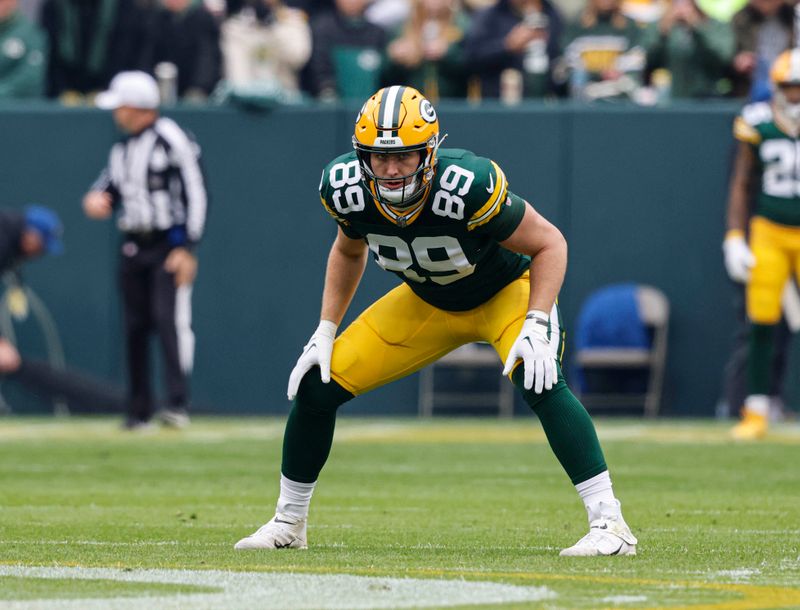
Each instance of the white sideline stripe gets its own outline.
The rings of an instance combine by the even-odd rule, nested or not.
[[[140,547],[163,546],[213,548],[222,548],[227,549],[231,546],[229,542],[163,541],[147,541],[125,542],[86,540],[31,540],[0,540],[0,546],[7,545],[26,545],[59,546]],[[499,551],[520,550],[534,552],[544,552],[560,550],[556,547],[545,545],[520,545],[516,546],[482,546],[483,551]],[[386,548],[393,550],[415,550],[452,549],[452,546],[436,544],[421,544],[409,545],[393,544]],[[325,544],[313,544],[314,549],[337,549],[346,548],[350,545],[339,542]],[[314,525],[314,529],[329,529],[327,525]],[[463,567],[458,569],[463,571]]]
[[[547,587],[518,586],[490,582],[391,578],[342,575],[291,574],[287,573],[172,570],[124,570],[105,568],[88,568],[0,566],[0,576],[63,579],[99,579],[129,582],[181,584],[220,588],[220,592],[208,593],[161,595],[144,594],[141,598],[123,598],[4,601],[3,608],[10,610],[42,610],[56,608],[60,610],[137,610],[141,608],[167,610],[190,607],[194,610],[233,610],[258,608],[276,610],[325,610],[441,607],[539,601],[556,598],[556,594]]]

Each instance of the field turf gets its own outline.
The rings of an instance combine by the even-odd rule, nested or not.
[[[274,419],[198,419],[185,432],[123,433],[114,419],[0,418],[0,608],[193,608],[338,608],[479,607],[571,609],[628,608],[632,609],[757,610],[800,607],[800,426],[778,425],[764,443],[729,443],[726,423],[599,420],[598,428],[628,522],[640,540],[638,556],[582,559],[557,556],[586,532],[585,510],[551,453],[536,419],[494,420],[339,420],[333,452],[311,504],[308,551],[236,552],[232,545],[271,517],[277,492],[283,421]]]

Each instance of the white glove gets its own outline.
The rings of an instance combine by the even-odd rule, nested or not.
[[[746,242],[743,235],[738,231],[731,231],[726,235],[723,245],[725,267],[730,278],[737,282],[743,283],[748,281],[750,276],[750,271],[755,263],[755,257]]]
[[[333,344],[338,326],[329,320],[322,320],[305,347],[290,375],[287,392],[288,400],[293,400],[297,394],[300,383],[305,374],[315,365],[319,365],[322,383],[330,383],[330,372]]]
[[[509,375],[518,359],[522,359],[524,368],[524,387],[529,390],[533,387],[536,394],[540,394],[544,390],[549,390],[557,383],[557,370],[555,354],[548,339],[549,317],[544,311],[532,310],[527,314],[520,333],[512,347],[506,360],[502,375]]]

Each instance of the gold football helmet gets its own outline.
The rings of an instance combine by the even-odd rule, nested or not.
[[[771,80],[774,86],[774,108],[779,119],[789,123],[796,131],[800,126],[800,103],[790,102],[782,88],[785,86],[800,85],[800,49],[794,48],[780,54],[773,64],[770,73]]]
[[[391,86],[379,90],[366,101],[356,119],[353,143],[362,171],[362,180],[377,201],[399,209],[409,208],[424,198],[428,193],[434,173],[437,149],[440,143],[438,118],[432,104],[415,88],[403,86]],[[416,170],[410,174],[392,179],[392,181],[403,181],[403,188],[390,189],[382,185],[381,181],[388,181],[387,177],[376,176],[371,167],[370,153],[397,153],[419,151],[420,161]]]

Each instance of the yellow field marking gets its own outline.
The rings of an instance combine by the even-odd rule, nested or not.
[[[402,575],[410,577],[451,577],[496,579],[501,578],[531,581],[573,581],[632,585],[668,588],[681,587],[685,589],[707,590],[741,594],[743,598],[719,602],[694,604],[679,606],[674,605],[638,607],[626,606],[627,610],[768,610],[800,607],[800,589],[770,586],[724,583],[709,583],[698,581],[669,581],[624,577],[512,572],[478,571],[451,569],[425,568],[412,568],[404,571]],[[264,566],[259,566],[263,571],[329,573],[341,573],[341,568],[297,566],[288,566],[270,567],[264,570]],[[378,576],[386,576],[385,572],[378,568],[349,568],[347,574]],[[605,608],[601,610],[613,610],[613,608]]]

